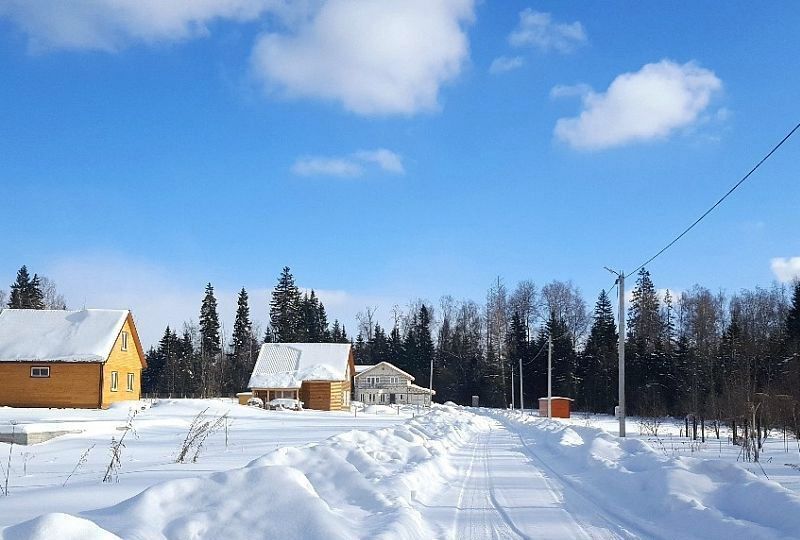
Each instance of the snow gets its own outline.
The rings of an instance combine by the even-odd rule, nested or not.
[[[566,508],[574,508],[572,513],[580,515],[591,501],[592,511],[644,537],[663,538],[678,537],[690,539],[733,537],[753,539],[782,538],[797,538],[800,530],[800,496],[774,482],[758,476],[739,465],[721,460],[682,456],[672,457],[658,451],[645,441],[634,438],[622,439],[597,427],[581,426],[575,421],[561,421],[510,412],[491,413],[518,435],[526,450],[543,470],[563,484]]]
[[[107,310],[91,309],[76,311],[5,309],[0,314],[0,361],[6,362],[27,361],[92,362],[105,362],[129,314],[128,310]]]
[[[118,483],[100,484],[110,438],[117,435],[135,401],[106,411],[0,409],[0,422],[80,424],[86,431],[30,447],[14,446],[10,497],[0,498],[0,540],[60,538],[202,539],[221,538],[374,539],[487,538],[799,538],[800,496],[740,464],[710,455],[713,447],[686,455],[668,450],[670,443],[655,443],[643,435],[620,439],[610,432],[614,418],[581,416],[553,420],[511,411],[436,406],[412,417],[414,409],[388,408],[392,414],[368,407],[363,412],[267,411],[238,405],[229,400],[163,400],[139,412],[134,420],[137,435],[127,439]],[[211,436],[197,463],[177,464],[173,461],[191,420],[202,410],[210,419],[228,413],[229,429]],[[92,444],[97,444],[84,468],[62,487],[78,458]],[[0,455],[7,455],[8,445],[0,444]]]
[[[263,344],[248,384],[248,388],[300,388],[302,381],[307,380],[327,381],[346,380],[351,345],[347,344],[315,343],[268,343]]]

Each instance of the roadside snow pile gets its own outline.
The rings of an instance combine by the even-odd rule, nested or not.
[[[387,405],[382,405],[378,404],[376,405],[370,405],[365,407],[363,411],[366,414],[391,414],[398,415],[398,408]]]
[[[571,505],[580,506],[584,495],[603,508],[621,524],[629,524],[632,529],[645,531],[654,538],[675,537],[668,531],[679,532],[681,538],[797,538],[800,530],[800,497],[776,483],[754,475],[739,465],[718,460],[687,457],[666,457],[641,440],[619,438],[598,428],[577,426],[537,417],[498,412],[494,414],[521,437],[528,454],[544,469],[561,478],[576,491],[565,491],[567,509]]]
[[[430,412],[399,425],[370,432],[353,431],[334,436],[319,444],[298,448],[282,448],[252,462],[245,467],[207,476],[169,481],[149,488],[133,498],[105,509],[83,513],[80,518],[64,514],[49,514],[0,531],[0,540],[50,539],[54,530],[75,530],[74,537],[90,540],[114,538],[110,533],[126,539],[149,539],[283,538],[312,539],[390,538],[401,539],[432,538],[433,534],[411,502],[415,495],[435,492],[446,483],[445,475],[451,473],[448,459],[450,451],[465,444],[478,432],[488,429],[491,421],[471,413],[436,406]]]

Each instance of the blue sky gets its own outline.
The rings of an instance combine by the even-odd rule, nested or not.
[[[510,287],[520,280],[574,280],[590,301],[613,281],[602,266],[633,270],[716,200],[800,119],[800,37],[796,32],[800,3],[774,2],[765,10],[748,3],[538,2],[450,0],[331,0],[327,1],[227,0],[203,3],[98,1],[63,4],[14,0],[0,4],[0,236],[3,240],[0,273],[9,284],[21,263],[56,280],[72,307],[131,307],[148,342],[164,327],[196,316],[205,282],[214,283],[231,318],[235,291],[246,285],[255,318],[265,319],[267,293],[283,265],[291,266],[301,286],[322,290],[331,314],[349,322],[366,305],[377,306],[379,316],[388,320],[392,305],[420,297],[435,301],[443,294],[480,299],[498,274]],[[794,139],[698,228],[649,267],[657,286],[683,290],[697,283],[730,291],[800,276],[798,139]]]

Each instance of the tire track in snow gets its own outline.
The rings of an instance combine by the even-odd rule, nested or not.
[[[560,474],[535,452],[525,440],[523,436],[506,421],[504,423],[510,432],[514,433],[521,443],[525,453],[529,458],[537,463],[550,476],[542,475],[544,480],[555,494],[559,492],[553,485],[553,480],[557,481],[562,491],[569,491],[578,499],[583,507],[590,506],[594,511],[594,515],[602,519],[619,538],[630,539],[649,538],[664,538],[655,534],[650,530],[644,530],[630,520],[614,512],[609,511],[576,488],[569,479]],[[586,532],[590,538],[597,538],[597,536],[588,531],[579,523],[577,524]]]

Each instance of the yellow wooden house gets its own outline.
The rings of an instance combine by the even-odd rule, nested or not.
[[[78,311],[7,309],[0,313],[0,406],[24,407],[83,408],[106,408],[114,402],[139,399],[141,395],[141,373],[147,365],[132,315],[128,310],[85,309]]]

